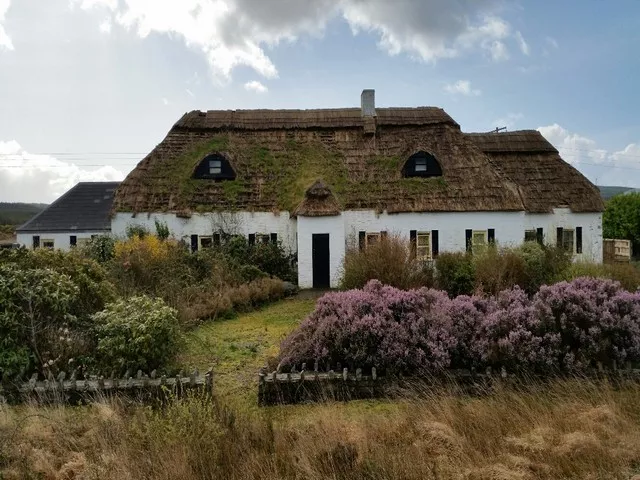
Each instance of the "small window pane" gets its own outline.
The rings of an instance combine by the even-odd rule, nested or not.
[[[486,231],[474,231],[473,234],[473,240],[472,240],[474,245],[482,245],[486,243]]]
[[[417,158],[415,161],[415,171],[418,172],[426,172],[427,170],[427,159],[425,158]]]
[[[431,260],[431,242],[430,233],[417,233],[417,240],[416,257],[420,260]]]
[[[533,242],[537,241],[537,237],[536,232],[535,230],[526,230],[525,233],[525,242]]]
[[[367,245],[372,245],[378,243],[378,242],[380,238],[380,233],[367,233],[366,237],[366,241]]]
[[[42,244],[43,248],[52,249],[54,248],[54,240],[42,240]]]
[[[211,237],[199,237],[200,244],[200,248],[203,249],[211,248],[213,245],[213,238]]]
[[[573,253],[575,252],[574,241],[574,230],[569,230],[565,229],[564,231],[563,229],[563,248],[568,252]]]
[[[257,234],[256,237],[256,241],[259,243],[266,244],[270,243],[270,236],[265,234]]]
[[[210,160],[209,163],[209,173],[213,175],[220,174],[222,173],[222,164],[221,160]]]

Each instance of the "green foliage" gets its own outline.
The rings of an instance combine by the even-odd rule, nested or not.
[[[445,252],[440,254],[436,260],[437,282],[438,288],[447,291],[451,296],[468,295],[472,293],[474,289],[475,279],[475,269],[472,255],[467,253],[449,253]]]
[[[279,278],[279,279],[293,283],[297,283],[297,271],[295,267],[295,255],[286,252],[281,242],[275,243],[258,243],[250,245],[245,237],[241,236],[232,236],[224,241],[222,247],[222,252],[240,272],[241,278],[247,278],[248,273],[250,279],[260,278],[256,270],[263,272],[267,275]]]
[[[121,374],[128,369],[135,372],[139,369],[146,371],[167,367],[174,360],[180,345],[180,333],[176,311],[168,306],[160,299],[143,296],[136,296],[107,305],[106,309],[93,315],[98,337],[97,350],[96,350],[98,366],[103,372],[115,372]]]
[[[616,280],[621,284],[623,288],[633,293],[640,288],[640,268],[632,264],[599,264],[587,262],[578,262],[572,264],[558,276],[559,280],[571,281],[580,277],[587,277]]]
[[[9,225],[16,226],[25,223],[41,211],[48,206],[44,204],[12,203],[0,202],[0,225]]]
[[[620,239],[626,239],[632,242],[634,256],[640,255],[640,193],[628,193],[630,194],[619,195],[614,197],[607,202],[605,211],[603,215],[603,234],[605,238]]]
[[[0,370],[9,375],[14,375],[20,371],[29,373],[34,369],[41,371],[46,368],[53,370],[67,367],[70,360],[89,352],[91,340],[85,323],[71,313],[78,310],[79,289],[69,276],[55,271],[49,268],[23,269],[17,264],[0,264]]]
[[[101,264],[108,262],[113,259],[115,251],[115,241],[113,237],[109,235],[100,235],[92,238],[83,246],[77,247],[82,255]]]
[[[146,237],[149,233],[148,229],[145,226],[137,224],[128,224],[125,230],[126,237],[130,239],[135,237],[142,238]]]
[[[167,240],[170,236],[170,231],[166,222],[161,222],[156,219],[155,221],[155,225],[156,235],[159,239],[163,240]]]

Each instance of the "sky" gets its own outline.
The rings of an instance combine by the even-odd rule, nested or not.
[[[188,0],[0,0],[0,201],[51,202],[79,181],[121,180],[158,143],[185,112],[193,110],[265,108],[331,108],[359,106],[362,88],[376,89],[376,106],[436,106],[444,108],[466,131],[537,129],[560,151],[562,156],[596,184],[640,187],[640,1],[565,0],[561,2],[522,0]]]

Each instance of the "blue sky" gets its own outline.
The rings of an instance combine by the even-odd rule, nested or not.
[[[640,187],[640,96],[637,92],[640,67],[640,3],[636,0],[591,0],[552,2],[479,0],[141,0],[0,0],[0,201],[52,201],[77,181],[122,179],[162,138],[183,112],[196,109],[269,108],[315,108],[357,106],[362,88],[375,88],[377,106],[441,106],[467,131],[485,131],[505,126],[509,129],[539,129],[561,152],[562,156],[596,183]]]

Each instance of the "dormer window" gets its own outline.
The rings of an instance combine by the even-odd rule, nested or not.
[[[213,159],[215,160],[209,160],[209,171],[210,175],[220,175],[222,172],[222,161],[218,159]]]
[[[226,156],[220,153],[213,153],[206,156],[195,169],[193,174],[193,178],[200,179],[225,180],[233,180],[236,178],[236,174],[231,164]]]
[[[439,163],[434,156],[426,152],[421,151],[411,156],[404,165],[403,172],[403,177],[437,177],[442,176],[442,170]]]

